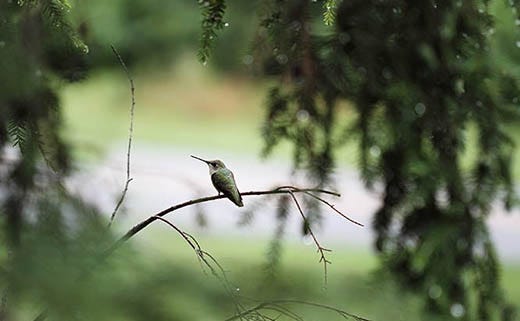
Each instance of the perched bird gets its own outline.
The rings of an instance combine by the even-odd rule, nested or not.
[[[221,160],[205,160],[201,158],[191,155],[191,157],[204,162],[209,166],[209,172],[211,180],[219,195],[222,193],[228,198],[235,204],[240,207],[244,207],[243,206],[242,198],[236,184],[233,174],[224,164]]]

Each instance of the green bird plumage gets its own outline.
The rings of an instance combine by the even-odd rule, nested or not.
[[[238,189],[232,172],[226,167],[222,161],[218,160],[210,160],[210,161],[191,155],[191,157],[204,162],[208,165],[212,183],[218,192],[223,194],[239,207],[243,206],[242,198]]]

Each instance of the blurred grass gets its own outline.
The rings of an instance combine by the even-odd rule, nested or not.
[[[136,102],[134,139],[136,143],[165,147],[194,148],[203,148],[210,151],[232,151],[245,154],[257,155],[261,153],[263,145],[261,134],[265,97],[269,84],[238,76],[222,77],[209,68],[203,66],[192,55],[181,58],[179,63],[165,67],[161,70],[137,70],[132,72],[136,90]],[[84,82],[67,86],[60,95],[64,106],[65,136],[74,144],[76,157],[83,160],[95,159],[106,149],[117,143],[124,145],[128,132],[130,97],[128,81],[122,70],[116,69],[94,73]],[[355,144],[351,139],[339,154],[343,162],[353,164],[356,160]],[[274,151],[273,156],[286,158],[292,153],[288,145],[282,142]],[[342,115],[349,124],[351,120],[350,111]]]
[[[154,145],[169,148],[176,147],[186,149],[203,148],[211,152],[228,151],[256,156],[260,154],[263,146],[261,130],[265,97],[269,83],[263,83],[240,76],[230,76],[224,77],[205,67],[196,61],[191,53],[181,57],[179,62],[154,71],[148,69],[132,71],[136,89],[136,101],[134,141],[138,144]],[[123,146],[128,132],[130,97],[128,81],[121,69],[93,73],[87,81],[65,87],[61,96],[64,107],[65,135],[73,144],[77,158],[84,160],[92,160],[100,156],[104,150],[119,142]],[[355,167],[357,160],[357,147],[355,139],[350,139],[337,154],[339,164]],[[466,167],[476,156],[476,129],[470,125],[466,139],[468,143],[462,162]],[[292,151],[287,143],[281,143],[271,156],[281,158],[288,162]],[[513,161],[513,174],[516,180],[520,180],[520,149],[517,147]],[[345,112],[341,116],[340,122],[347,126],[352,123],[354,115],[350,108],[344,108]],[[520,127],[511,124],[509,132],[516,144],[520,146]],[[338,132],[343,131],[344,127],[338,128]]]
[[[232,149],[244,152],[259,152],[261,144],[259,133],[264,86],[239,78],[220,78],[213,74],[210,68],[204,68],[196,61],[189,59],[183,59],[183,63],[154,72],[138,71],[133,76],[136,88],[135,141],[149,144],[186,147],[204,147],[214,149]],[[101,150],[112,144],[126,139],[128,131],[130,97],[128,81],[120,69],[93,74],[86,82],[69,86],[62,92],[67,127],[65,131],[67,137],[80,145],[85,154]]]
[[[274,279],[268,277],[265,272],[266,256],[269,240],[261,239],[250,239],[217,238],[210,236],[196,236],[202,248],[212,254],[226,270],[228,278],[237,294],[245,297],[261,300],[289,299],[316,302],[336,307],[372,320],[423,320],[421,303],[416,296],[402,289],[388,277],[381,273],[375,273],[378,262],[374,254],[343,244],[330,245],[333,251],[329,256],[332,262],[329,268],[327,287],[323,289],[323,270],[313,246],[290,241],[283,243],[281,260]],[[221,291],[221,295],[226,295],[221,285],[209,274],[205,275],[200,268],[195,255],[176,234],[166,232],[168,228],[156,226],[139,237],[144,255],[149,256],[151,265],[160,257],[173,270],[191,271],[192,282],[206,291]],[[520,265],[517,264],[504,268],[502,282],[511,302],[520,302]],[[344,320],[332,313],[318,309],[295,305],[293,309],[310,320]],[[221,304],[214,317],[232,312],[231,306]],[[438,320],[432,317],[427,320]],[[189,295],[194,295],[188,290]]]
[[[265,255],[269,240],[237,239],[199,238],[201,246],[215,257],[227,272],[227,276],[238,295],[259,300],[293,299],[321,303],[343,309],[348,312],[374,320],[417,320],[419,316],[419,302],[413,296],[404,294],[396,295],[398,289],[389,282],[380,282],[371,275],[377,263],[373,255],[350,248],[334,249],[330,256],[333,262],[329,267],[327,288],[324,289],[322,264],[318,263],[314,247],[288,242],[284,243],[279,269],[274,278],[269,278],[265,272],[266,259]],[[170,233],[155,233],[146,247],[146,252],[152,257],[171,258],[171,264],[185,268],[191,265],[194,270],[199,266],[193,253],[175,236]],[[302,314],[310,320],[343,320],[338,315],[318,309],[310,309],[303,306],[293,305],[294,311]],[[211,275],[205,276],[201,271],[200,276],[207,279],[210,284],[215,282]]]

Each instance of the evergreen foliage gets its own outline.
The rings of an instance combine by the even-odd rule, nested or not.
[[[91,0],[87,1],[77,0],[69,0],[71,5],[70,18],[74,25],[78,25],[78,33],[90,49],[86,58],[90,69],[113,68],[113,53],[107,48],[107,44],[113,44],[125,59],[130,68],[136,64],[163,69],[164,65],[178,60],[183,54],[197,51],[201,43],[201,25],[204,18],[201,13],[214,6],[207,0],[208,6],[204,6],[204,1],[186,0],[165,1],[161,0]],[[228,72],[231,68],[235,72],[240,71],[243,66],[238,63],[246,52],[249,40],[256,27],[251,22],[255,15],[255,3],[251,1],[233,0],[222,18],[224,29],[216,30],[213,38],[221,41],[213,43],[208,34],[207,41],[211,48],[211,66]],[[231,28],[225,27],[227,21],[233,21],[233,25],[241,25],[241,28]]]
[[[323,1],[325,24],[335,24],[328,32],[316,27],[317,16],[314,1],[282,0],[262,0],[260,31],[254,42],[256,58],[264,75],[277,77],[280,81],[269,91],[266,116],[262,133],[265,139],[265,154],[269,154],[280,141],[288,140],[294,148],[294,167],[303,168],[318,185],[330,185],[335,162],[335,152],[345,140],[355,137],[359,140],[359,166],[367,187],[382,186],[383,202],[374,219],[373,226],[377,234],[375,246],[384,264],[402,284],[422,294],[428,312],[448,318],[470,320],[513,320],[514,310],[502,293],[499,282],[499,265],[486,223],[492,203],[499,198],[508,210],[518,202],[511,171],[513,143],[506,130],[507,124],[519,124],[519,75],[496,65],[490,46],[493,40],[494,20],[489,1],[429,1],[375,0]],[[466,170],[461,162],[472,127],[477,133],[477,155]],[[340,121],[345,108],[354,108],[358,117],[353,125]],[[519,1],[509,1],[513,13],[517,13]]]
[[[334,24],[335,18],[335,13],[337,4],[337,0],[326,0],[324,4],[324,8],[325,10],[323,14],[324,23],[329,26]]]
[[[260,24],[253,50],[260,71],[280,81],[269,91],[265,122],[262,131],[266,143],[264,152],[267,156],[280,141],[287,140],[294,146],[294,168],[304,169],[318,186],[332,185],[337,151],[348,138],[359,140],[359,167],[368,188],[382,188],[383,202],[372,223],[377,235],[375,244],[384,265],[401,284],[422,294],[426,311],[445,320],[515,320],[515,308],[509,304],[500,287],[500,266],[486,223],[492,203],[499,198],[507,209],[517,205],[511,169],[513,144],[505,129],[508,124],[519,124],[519,77],[509,69],[500,68],[492,59],[499,54],[492,48],[494,19],[489,1],[405,0],[320,0],[265,0],[261,3]],[[1,242],[8,245],[0,252],[0,284],[3,288],[0,319],[34,316],[43,306],[50,318],[58,320],[95,319],[117,319],[156,320],[187,319],[180,311],[166,305],[166,299],[176,299],[170,289],[186,282],[187,271],[172,274],[167,263],[160,267],[145,267],[128,252],[102,263],[103,268],[87,277],[81,272],[99,267],[98,252],[114,242],[96,210],[67,194],[60,181],[71,168],[69,148],[60,134],[62,123],[57,92],[60,83],[83,80],[87,67],[85,46],[69,19],[70,3],[65,0],[0,1],[0,184]],[[199,59],[206,63],[218,34],[225,26],[225,0],[198,1],[203,16]],[[280,301],[259,304],[257,308],[245,309],[225,282],[229,296],[222,306],[237,309],[238,317],[268,320],[256,310],[273,309],[299,321]],[[281,251],[281,239],[286,228],[288,197],[280,198],[276,234],[267,257],[271,275],[275,275]],[[472,128],[477,134],[477,156],[465,170],[460,163]],[[203,301],[222,303],[221,292],[208,288]],[[343,122],[342,114],[355,110],[355,124]],[[303,233],[309,233],[317,217],[305,219]],[[328,308],[344,318],[361,319],[339,310]],[[507,3],[517,15],[520,1],[512,0]],[[96,284],[110,285],[101,289]]]
[[[197,0],[202,11],[202,29],[200,49],[198,53],[200,61],[204,64],[206,64],[209,57],[214,40],[216,40],[219,30],[223,29],[226,24],[224,21],[225,4],[225,0]]]
[[[80,42],[66,19],[67,4],[62,1],[5,1],[0,4],[0,29],[1,33],[0,74],[0,145],[4,151],[10,144],[23,155],[14,159],[2,172],[2,182],[7,188],[2,201],[7,220],[6,228],[10,235],[9,242],[14,247],[19,241],[22,220],[26,199],[35,187],[38,161],[44,159],[51,165],[57,175],[67,172],[69,165],[68,149],[59,134],[61,123],[57,97],[55,91],[57,80],[74,81],[83,78],[85,67],[83,58],[86,47]]]
[[[19,263],[30,249],[31,242],[25,242],[27,238],[37,235],[46,224],[39,224],[48,220],[58,220],[51,225],[56,228],[51,234],[62,236],[63,209],[75,203],[61,187],[61,178],[70,170],[70,159],[68,146],[59,134],[62,124],[56,88],[60,82],[72,82],[83,78],[86,68],[84,57],[86,46],[79,40],[67,18],[68,5],[66,1],[4,1],[0,2],[0,87],[0,148],[2,152],[0,166],[0,183],[1,197],[0,201],[2,249],[0,259],[3,268],[1,272],[2,297],[1,320],[14,317],[8,313],[14,305],[19,303],[18,298],[25,295],[21,280],[30,282],[35,275],[26,270],[29,265]],[[50,245],[41,239],[40,245]],[[37,263],[48,264],[46,260]]]

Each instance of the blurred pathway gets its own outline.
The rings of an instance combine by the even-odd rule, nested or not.
[[[125,211],[119,213],[117,225],[126,228],[151,215],[176,203],[198,197],[216,194],[209,177],[207,166],[189,157],[192,154],[209,159],[219,158],[234,172],[238,187],[243,191],[270,189],[275,186],[291,184],[303,187],[302,181],[291,176],[290,164],[271,159],[263,161],[254,155],[247,157],[226,153],[216,154],[198,150],[159,149],[138,145],[133,149],[131,175],[134,179],[131,183],[124,206]],[[379,206],[379,195],[366,191],[356,171],[346,169],[336,171],[337,191],[343,195],[338,199],[330,199],[339,209],[354,219],[365,224],[364,229],[346,221],[333,212],[323,208],[324,219],[321,229],[316,231],[323,244],[342,244],[363,249],[370,249],[373,237],[373,233],[370,227],[372,215]],[[227,200],[206,203],[199,207],[206,215],[208,226],[202,229],[196,222],[195,207],[183,209],[167,216],[188,231],[194,231],[198,235],[206,235],[247,236],[253,234],[257,237],[270,237],[274,231],[276,200],[264,202],[250,225],[238,227],[237,223],[244,212],[254,206],[261,198],[251,197],[244,197],[245,208],[240,209]],[[84,168],[68,182],[69,187],[87,200],[93,202],[109,216],[121,192],[126,173],[126,151],[121,148],[112,150],[101,163]],[[516,210],[512,213],[506,213],[502,207],[495,206],[489,223],[500,257],[508,261],[520,262],[520,210]],[[301,220],[295,212],[289,220],[286,239],[300,239],[305,243],[311,241],[300,237]]]

